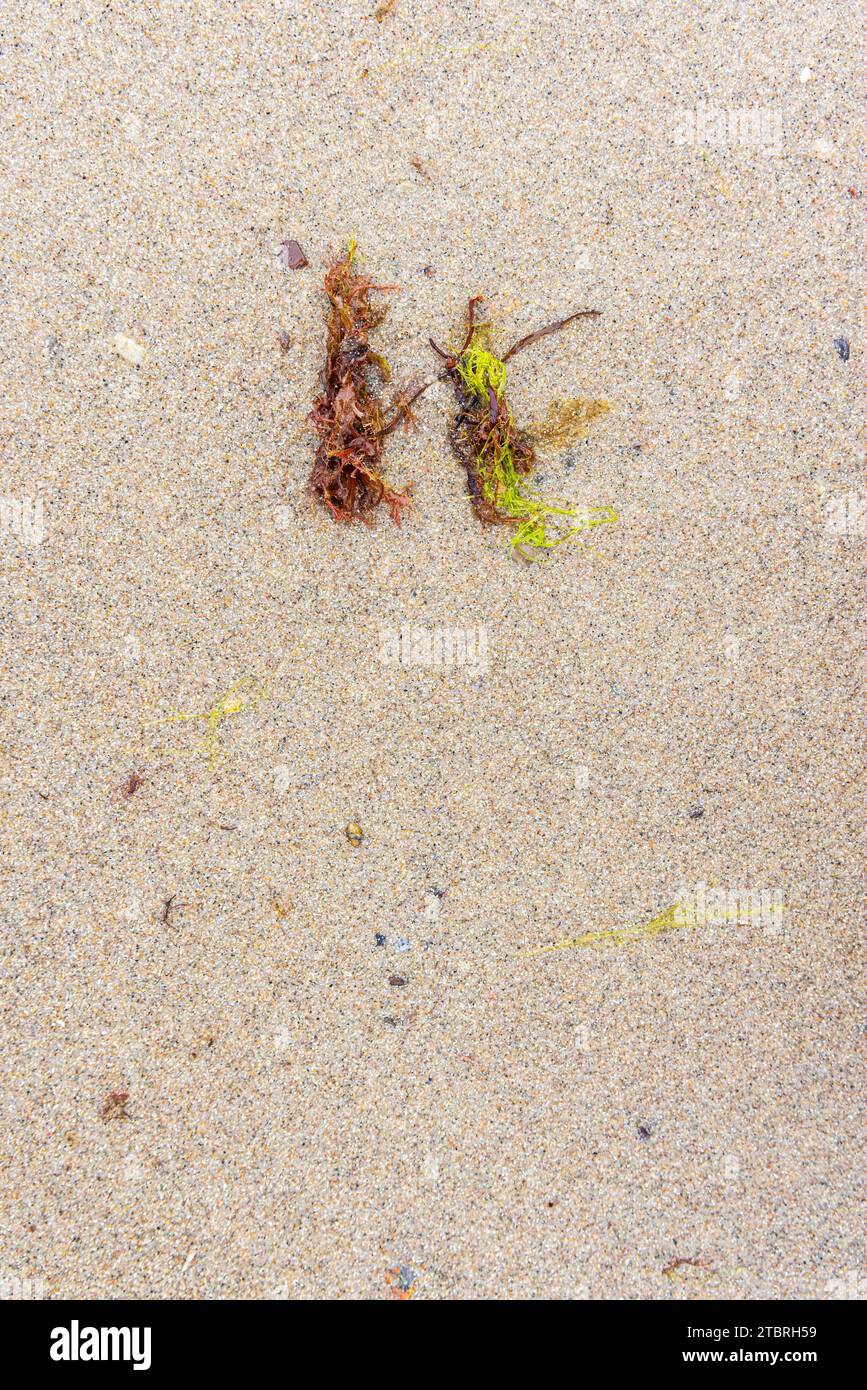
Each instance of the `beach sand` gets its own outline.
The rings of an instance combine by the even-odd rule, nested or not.
[[[369,4],[47,4],[11,2],[1,46],[2,566],[3,1087],[7,1116],[0,1188],[0,1275],[58,1298],[820,1298],[865,1295],[856,1116],[865,1024],[857,955],[863,779],[859,753],[865,488],[857,387],[862,374],[857,281],[865,204],[856,154],[856,10],[829,4],[397,3],[380,19]],[[499,347],[577,307],[603,311],[509,362],[509,394],[518,420],[540,420],[552,398],[607,398],[612,411],[567,453],[548,453],[538,469],[551,496],[615,509],[619,520],[529,566],[510,554],[505,530],[479,525],[446,438],[453,394],[440,382],[418,402],[418,430],[388,438],[388,479],[414,483],[415,512],[401,525],[337,526],[305,490],[315,443],[307,421],[324,355],[324,270],[353,234],[372,278],[399,286],[377,340],[402,381],[436,369],[428,338],[459,340],[470,294],[483,294]],[[664,931],[609,933],[650,922],[705,883],[742,904]],[[469,634],[473,659],[447,665],[424,635]],[[276,252],[296,237],[310,265],[286,271]]]

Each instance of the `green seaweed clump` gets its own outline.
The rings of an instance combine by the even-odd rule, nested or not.
[[[525,484],[536,463],[535,441],[562,446],[584,436],[588,421],[608,412],[606,401],[571,401],[550,407],[545,421],[534,430],[518,429],[505,394],[508,360],[515,353],[583,316],[596,316],[597,310],[579,311],[521,339],[500,359],[488,347],[489,325],[475,323],[475,308],[481,297],[470,299],[466,338],[459,352],[446,353],[431,340],[431,346],[445,360],[445,372],[454,382],[459,406],[450,431],[451,447],[464,466],[473,507],[482,522],[514,526],[510,546],[527,559],[555,547],[579,533],[618,519],[612,507],[575,507],[544,499]]]

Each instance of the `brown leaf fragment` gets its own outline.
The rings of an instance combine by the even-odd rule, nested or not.
[[[126,1120],[128,1116],[126,1107],[130,1097],[128,1092],[111,1092],[105,1099],[101,1113],[101,1118],[106,1121],[116,1119]]]

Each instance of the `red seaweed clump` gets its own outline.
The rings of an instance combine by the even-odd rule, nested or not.
[[[391,379],[389,361],[370,346],[370,334],[385,319],[386,307],[371,302],[371,292],[385,293],[397,287],[377,285],[353,270],[355,246],[352,241],[344,257],[331,266],[323,283],[330,305],[327,321],[326,363],[321,376],[322,388],[309,417],[320,437],[310,477],[311,489],[337,520],[369,522],[379,505],[385,505],[396,524],[412,506],[410,485],[400,492],[388,486],[381,471],[385,437],[401,422],[412,424],[411,405],[424,387],[408,388],[397,393],[386,416],[380,387]]]

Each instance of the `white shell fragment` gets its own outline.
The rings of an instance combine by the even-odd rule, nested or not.
[[[117,333],[114,338],[114,349],[118,355],[133,366],[138,367],[142,365],[145,354],[144,348],[133,339],[123,333]]]

